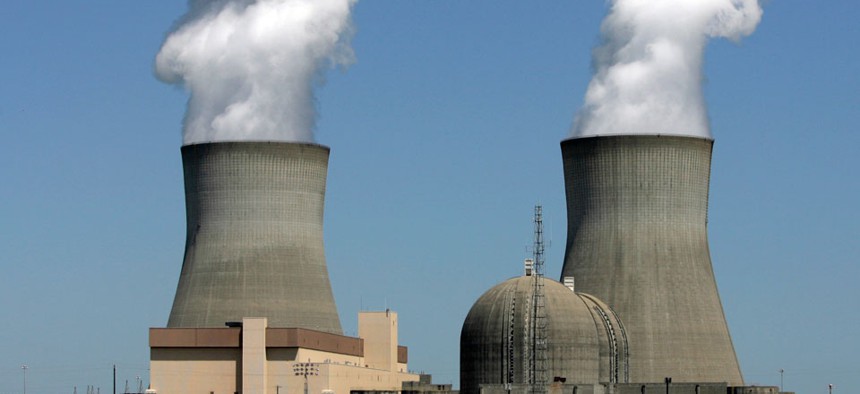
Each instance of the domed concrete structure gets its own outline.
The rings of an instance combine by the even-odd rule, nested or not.
[[[623,326],[609,307],[592,296],[578,294],[559,282],[542,277],[543,282],[546,348],[545,365],[547,379],[563,378],[568,383],[594,384],[600,382],[626,382],[627,368],[627,352]],[[532,348],[528,339],[528,325],[532,317],[536,277],[526,275],[508,280],[491,288],[477,300],[466,317],[462,330],[460,354],[461,392],[465,394],[479,393],[481,385],[527,384]]]
[[[622,322],[611,308],[604,302],[591,295],[583,293],[575,293],[588,307],[597,328],[599,344],[600,370],[600,383],[624,383],[629,382],[629,351],[627,334]]]

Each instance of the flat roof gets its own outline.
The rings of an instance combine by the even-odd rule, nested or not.
[[[303,348],[333,353],[362,357],[364,356],[364,339],[301,328],[266,328],[266,348]],[[241,348],[241,328],[235,327],[223,328],[149,328],[149,348]],[[399,363],[406,363],[408,359],[408,349],[404,346],[398,346],[397,357]]]

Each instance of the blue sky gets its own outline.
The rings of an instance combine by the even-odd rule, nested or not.
[[[331,147],[325,226],[327,261],[345,333],[355,334],[357,310],[390,307],[400,314],[401,342],[410,347],[410,368],[433,373],[436,381],[458,383],[459,331],[468,309],[481,293],[519,271],[531,237],[532,206],[543,203],[548,236],[547,273],[556,277],[561,268],[566,224],[560,149],[590,78],[590,57],[607,4],[601,1],[363,1],[354,9],[356,63],[344,72],[333,69],[318,92],[317,141]],[[177,282],[184,244],[184,201],[179,150],[186,93],[157,81],[152,74],[153,58],[170,26],[185,10],[186,2],[6,0],[0,8],[0,311],[0,394],[19,393],[23,388],[22,364],[27,364],[28,393],[85,392],[87,384],[111,391],[111,365],[118,364],[119,390],[148,375],[147,328],[165,325]],[[785,369],[785,390],[823,394],[828,383],[836,384],[835,393],[860,391],[858,265],[860,230],[860,135],[860,53],[860,5],[853,1],[775,0],[767,3],[759,30],[739,44],[714,40],[705,56],[706,96],[714,139],[709,228],[712,259],[732,337],[747,383],[779,385],[779,369]]]

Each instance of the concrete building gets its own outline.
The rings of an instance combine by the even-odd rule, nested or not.
[[[547,394],[735,394],[732,388],[723,383],[685,383],[677,384],[651,383],[647,384],[631,383],[605,384],[586,384],[555,381],[548,386]],[[534,393],[528,385],[513,385],[508,389],[495,385],[485,385],[481,387],[481,394],[529,394]],[[773,391],[774,387],[767,387],[767,390],[756,390],[740,391],[746,394],[779,394]],[[760,389],[746,387],[743,389]]]
[[[561,142],[568,213],[568,235],[562,277],[575,277],[578,290],[598,297],[614,309],[624,324],[629,338],[630,382],[643,383],[663,382],[664,377],[672,377],[675,382],[725,382],[732,386],[741,386],[743,381],[718,294],[708,248],[707,231],[708,196],[712,140],[692,137],[647,135],[577,138]]]
[[[626,336],[623,325],[607,305],[592,296],[574,292],[572,281],[566,286],[554,280],[531,275],[527,268],[526,275],[508,280],[488,290],[475,302],[464,322],[460,339],[460,391],[465,394],[475,394],[492,388],[529,388],[528,383],[535,381],[534,344],[529,341],[531,334],[529,324],[535,317],[535,280],[542,280],[545,315],[545,358],[543,375],[549,382],[561,380],[571,383],[588,384],[626,382],[628,377]]]
[[[150,366],[151,390],[159,394],[223,393],[264,394],[309,393],[359,393],[400,392],[405,382],[419,381],[419,375],[407,372],[408,349],[397,345],[398,329],[397,314],[392,311],[359,313],[359,338],[299,328],[275,328],[268,325],[266,318],[246,318],[228,327],[214,328],[150,328],[151,361]]]
[[[316,144],[272,142],[220,142],[182,146],[185,181],[187,232],[185,254],[174,303],[167,326],[171,328],[223,327],[226,322],[256,316],[267,317],[269,326],[297,328],[340,334],[341,327],[329,281],[323,246],[323,213],[329,148]]]
[[[459,392],[453,389],[452,384],[433,384],[431,375],[421,373],[418,381],[409,381],[403,383],[401,394],[455,394]]]

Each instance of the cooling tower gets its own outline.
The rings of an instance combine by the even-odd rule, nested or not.
[[[658,136],[609,136],[571,139],[561,142],[564,167],[568,216],[568,235],[562,276],[575,276],[577,290],[599,297],[616,311],[628,332],[630,381],[635,383],[662,382],[666,376],[677,382],[726,382],[732,385],[743,385],[742,378],[725,319],[715,281],[707,241],[707,210],[712,140],[690,137]]]
[[[182,146],[185,183],[187,219],[187,233],[185,255],[176,295],[167,327],[223,327],[226,321],[240,321],[245,317],[266,317],[270,327],[296,327],[341,334],[341,328],[328,277],[324,253],[322,232],[324,203],[329,148],[316,144],[271,142],[221,142]]]

